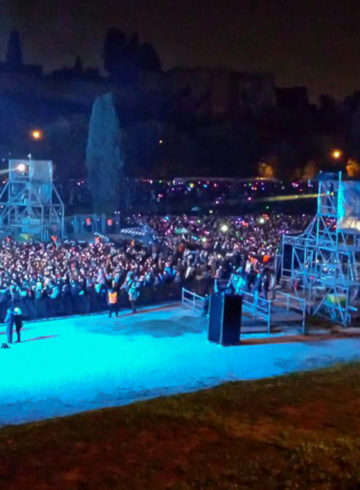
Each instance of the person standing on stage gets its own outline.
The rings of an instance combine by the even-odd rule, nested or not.
[[[137,300],[139,296],[139,292],[137,286],[136,281],[132,281],[132,282],[129,287],[128,291],[129,301],[131,305],[132,309],[132,313],[136,313],[136,300]]]
[[[7,311],[7,314],[5,319],[5,323],[7,323],[7,327],[6,331],[7,335],[7,342],[11,344],[12,344],[13,340],[13,328],[15,320],[14,308],[13,305],[10,305]]]
[[[118,317],[118,295],[117,291],[113,288],[110,288],[107,295],[107,299],[109,310],[109,317],[111,318],[113,313],[115,313],[115,316]]]
[[[19,343],[21,342],[20,334],[22,326],[23,326],[23,316],[20,307],[15,307],[14,312],[14,319],[16,330],[17,335],[17,339],[16,342]]]

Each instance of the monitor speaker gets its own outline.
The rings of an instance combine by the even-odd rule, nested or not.
[[[218,293],[211,296],[210,301],[209,321],[208,340],[214,342],[224,345],[238,345],[240,338],[241,319],[242,313],[242,297],[240,296],[223,295]]]
[[[224,297],[221,293],[211,294],[209,308],[209,319],[208,340],[214,342],[219,343],[221,342],[222,328],[223,319]]]
[[[222,334],[222,345],[238,345],[240,338],[240,334],[242,311],[242,296],[238,296],[226,295],[224,299],[225,304],[224,309],[224,314]]]

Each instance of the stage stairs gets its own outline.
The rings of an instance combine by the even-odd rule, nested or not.
[[[242,307],[244,315],[251,318],[251,321],[247,318],[243,320],[244,328],[250,333],[260,331],[264,331],[264,324],[266,333],[271,333],[279,329],[290,328],[300,329],[304,335],[306,332],[306,303],[304,299],[295,296],[287,292],[280,291],[276,291],[275,297],[271,299],[266,299],[254,293],[242,290],[239,292],[243,299]],[[189,290],[182,288],[182,305],[186,308],[190,308],[194,311],[205,314],[208,297],[203,297]]]

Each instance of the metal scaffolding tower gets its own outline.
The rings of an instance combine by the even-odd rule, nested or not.
[[[8,181],[0,194],[0,228],[2,232],[14,237],[18,237],[22,234],[46,241],[53,235],[63,238],[64,231],[64,205],[58,192],[53,183],[52,161],[28,160],[9,160]]]
[[[343,181],[341,173],[320,173],[317,206],[317,214],[303,233],[296,236],[283,235],[281,251],[281,276],[283,280],[288,280],[298,296],[302,296],[306,299],[308,313],[314,315],[318,314],[326,317],[332,321],[340,322],[344,326],[349,325],[360,303],[360,181]]]

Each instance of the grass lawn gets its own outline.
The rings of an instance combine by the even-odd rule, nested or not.
[[[118,408],[89,412],[74,416],[19,426],[10,426],[0,430],[0,489],[60,489],[176,489],[201,488],[310,489],[356,489],[360,488],[360,364],[354,363],[329,369],[258,381],[229,383],[211,390],[159,399]]]

